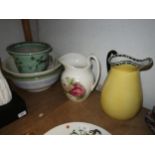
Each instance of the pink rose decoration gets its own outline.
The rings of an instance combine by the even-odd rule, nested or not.
[[[80,84],[79,83],[75,83],[72,85],[73,87],[70,91],[69,93],[74,96],[79,97],[80,97],[84,96],[85,92],[85,88]]]

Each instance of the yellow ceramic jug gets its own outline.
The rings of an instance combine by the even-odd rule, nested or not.
[[[153,62],[151,58],[147,58],[142,60],[133,58],[129,56],[117,54],[117,52],[115,51],[110,51],[107,56],[107,67],[109,72],[107,77],[103,85],[101,96],[101,104],[104,111],[106,113],[110,116],[116,119],[122,120],[126,120],[131,118],[137,114],[137,113],[140,109],[142,105],[143,96],[142,91],[140,75],[140,71],[144,69],[148,69],[153,63]]]

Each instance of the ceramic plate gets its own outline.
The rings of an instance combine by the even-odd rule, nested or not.
[[[84,122],[71,122],[63,124],[62,124],[55,127],[46,132],[45,135],[110,135],[110,133],[104,129],[96,125]]]

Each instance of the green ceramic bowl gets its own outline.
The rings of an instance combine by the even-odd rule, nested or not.
[[[49,44],[40,42],[19,42],[21,43],[16,43],[9,46],[7,48],[8,53],[13,57],[16,65],[19,72],[24,73],[31,73],[43,71],[47,69],[49,61],[49,54],[52,50],[51,46]]]

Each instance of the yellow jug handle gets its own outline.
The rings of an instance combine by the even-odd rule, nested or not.
[[[108,61],[111,56],[116,55],[117,55],[117,52],[114,50],[112,50],[108,52],[106,60],[107,70],[108,73],[111,67],[109,61]]]

